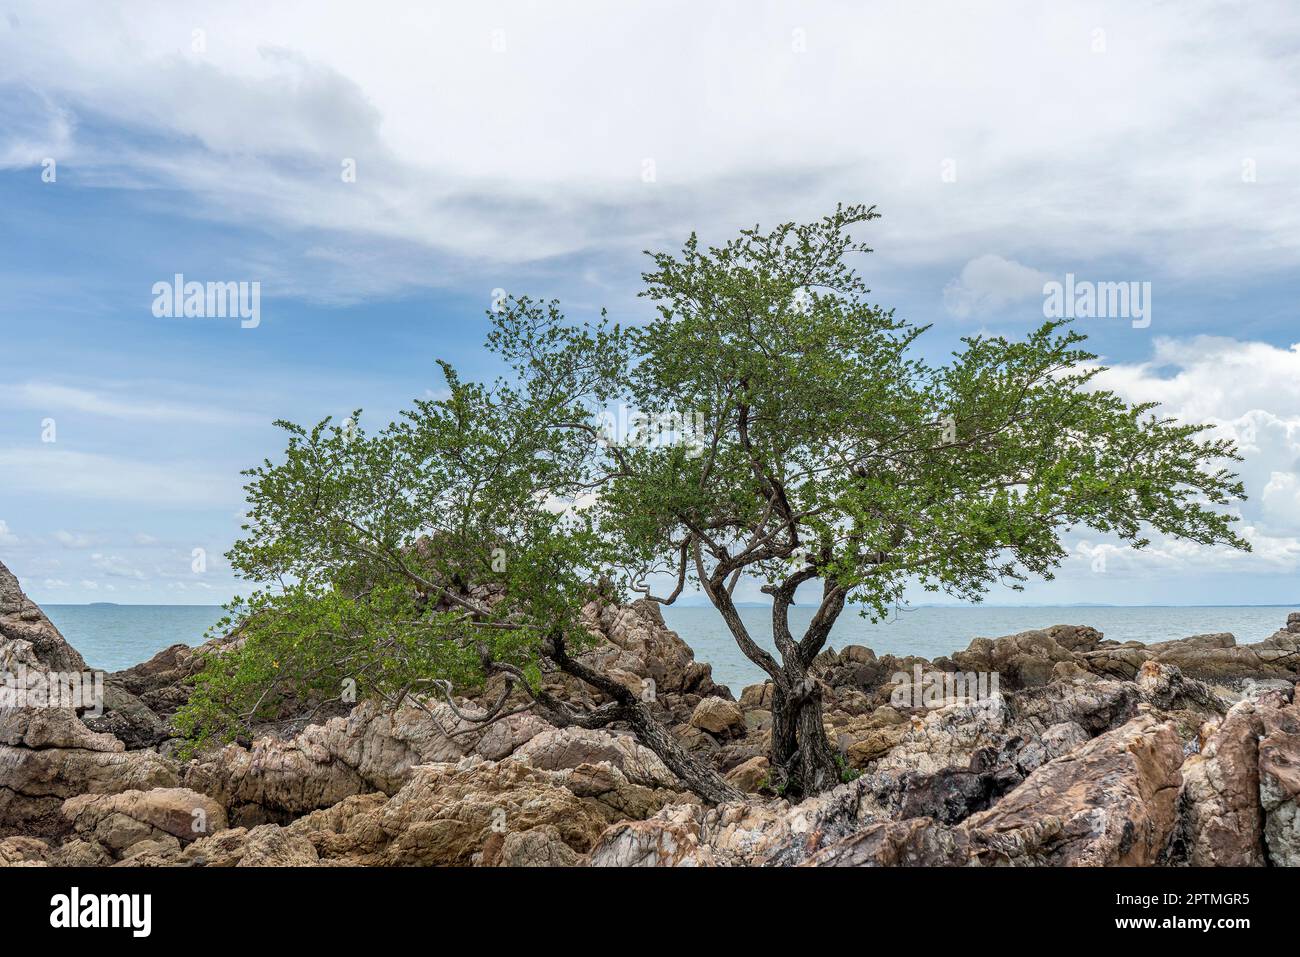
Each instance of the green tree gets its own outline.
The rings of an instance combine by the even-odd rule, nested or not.
[[[310,430],[280,421],[289,436],[283,461],[248,470],[246,533],[227,556],[240,575],[262,586],[247,599],[237,599],[224,626],[235,629],[241,641],[209,659],[177,724],[198,746],[211,737],[229,738],[281,713],[282,702],[338,699],[344,693],[421,706],[430,695],[450,703],[459,719],[481,725],[529,708],[558,726],[603,727],[619,722],[629,726],[689,787],[712,802],[740,797],[716,772],[696,762],[655,719],[654,705],[579,657],[593,640],[580,615],[589,601],[615,599],[613,540],[602,534],[580,500],[602,473],[592,411],[608,399],[626,358],[626,339],[605,323],[591,330],[568,327],[555,308],[522,299],[495,318],[489,344],[514,366],[514,378],[488,387],[464,382],[444,363],[448,398],[418,401],[402,418],[372,436],[358,426],[360,411],[340,427],[326,420]],[[589,708],[564,700],[543,687],[542,669],[563,672],[592,686],[604,702]],[[486,692],[487,706],[474,710],[458,706],[452,692]]]
[[[741,651],[774,683],[770,781],[789,794],[815,794],[839,782],[842,773],[823,727],[823,708],[811,666],[847,605],[876,620],[900,602],[907,582],[974,601],[999,580],[1017,587],[1029,575],[1049,577],[1065,556],[1060,534],[1078,526],[1113,533],[1140,549],[1147,529],[1197,542],[1248,548],[1222,507],[1244,491],[1224,464],[1238,457],[1232,442],[1202,438],[1203,427],[1180,424],[1090,384],[1100,369],[1079,345],[1085,336],[1049,321],[1020,342],[997,336],[971,336],[946,365],[931,366],[911,353],[924,330],[867,301],[868,290],[847,259],[869,249],[851,240],[849,229],[878,217],[873,208],[852,205],[810,225],[785,224],[769,233],[749,229],[721,247],[702,249],[693,234],[678,255],[655,254],[643,294],[657,305],[657,319],[633,333],[635,357],[626,386],[630,402],[653,422],[689,419],[697,426],[690,437],[613,451],[619,462],[601,493],[604,526],[620,538],[623,559],[676,579],[669,603],[690,583],[699,587],[717,609]],[[733,602],[734,589],[741,579],[758,579],[771,601],[771,653],[756,641]],[[817,589],[817,608],[803,634],[792,633],[789,610],[803,585]]]
[[[658,317],[640,328],[570,325],[555,305],[515,299],[494,322],[488,345],[512,366],[512,377],[487,386],[465,383],[444,363],[448,398],[423,401],[374,436],[353,425],[291,426],[284,459],[249,471],[247,533],[230,553],[233,566],[260,589],[234,605],[229,623],[244,640],[209,662],[179,723],[195,739],[231,734],[273,714],[284,696],[336,698],[343,683],[390,702],[493,688],[482,710],[459,715],[481,724],[528,707],[560,726],[626,725],[701,797],[718,802],[740,794],[694,758],[656,720],[654,707],[580,658],[590,641],[580,610],[591,599],[616,600],[627,586],[664,605],[697,586],[714,605],[740,648],[774,683],[771,784],[792,796],[817,793],[841,781],[842,769],[826,737],[813,663],[846,607],[878,619],[900,602],[908,582],[976,601],[992,584],[1050,575],[1066,556],[1060,535],[1087,526],[1143,547],[1149,529],[1201,543],[1245,547],[1224,507],[1244,491],[1226,464],[1238,458],[1234,446],[1099,389],[1082,334],[1050,321],[1021,341],[976,335],[944,365],[930,365],[912,353],[923,331],[873,304],[848,256],[867,251],[848,231],[877,217],[873,209],[853,205],[810,225],[747,230],[722,247],[702,249],[693,235],[677,255],[657,254],[644,280]],[[758,580],[771,600],[770,651],[752,635],[732,600],[740,580]],[[587,708],[556,698],[540,678],[547,669],[567,673],[597,690],[600,703]],[[789,610],[801,585],[819,592],[817,608],[802,635],[792,632]],[[620,402],[637,411],[633,435],[611,438],[601,415]],[[662,598],[643,583],[657,571],[673,583]]]

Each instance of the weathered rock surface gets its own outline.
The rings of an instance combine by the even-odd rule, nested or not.
[[[66,672],[85,671],[87,666],[80,654],[72,647],[38,607],[23,592],[16,578],[4,565],[0,563],[0,671],[15,671],[19,665],[45,670]]]
[[[386,865],[575,866],[1300,865],[1300,712],[1293,700],[1300,655],[1300,612],[1266,641],[1240,646],[1230,634],[1145,645],[1110,642],[1092,628],[1062,625],[972,643],[946,659],[882,656],[856,644],[820,653],[812,669],[824,698],[826,732],[858,779],[796,805],[764,793],[774,691],[768,682],[746,688],[737,702],[664,622],[656,605],[642,601],[623,607],[589,605],[583,614],[597,641],[582,657],[640,695],[683,743],[749,796],[710,808],[689,794],[658,757],[623,729],[557,729],[525,713],[483,727],[459,718],[445,702],[385,711],[366,701],[341,713],[285,706],[284,720],[263,727],[251,745],[233,744],[178,763],[168,725],[204,655],[239,645],[237,634],[194,650],[179,644],[106,679],[103,716],[50,708],[0,709],[0,866],[293,866]],[[52,670],[81,670],[85,664],[0,566],[0,663]],[[908,676],[921,670],[998,673],[1001,686],[984,700],[960,697],[941,706],[890,704],[900,672]],[[600,695],[562,675],[546,674],[546,687],[576,703],[601,704]]]
[[[1269,862],[1279,866],[1300,866],[1300,703],[1294,703],[1288,707],[1261,707],[1258,712],[1262,722],[1263,734],[1259,741],[1259,763],[1258,767],[1261,805],[1264,813],[1264,834]]]

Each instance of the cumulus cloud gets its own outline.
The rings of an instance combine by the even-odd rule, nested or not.
[[[968,262],[959,275],[946,286],[944,292],[945,306],[952,315],[961,318],[987,314],[1012,304],[1030,300],[1041,302],[1043,285],[1051,278],[1048,274],[994,254],[984,254]]]
[[[20,544],[20,538],[11,532],[6,521],[0,519],[0,545],[5,545],[10,546]]]
[[[888,217],[871,238],[893,255],[947,267],[986,249],[1069,262],[1097,256],[1135,256],[1182,275],[1246,273],[1292,267],[1300,250],[1300,209],[1284,192],[1300,175],[1296,114],[1300,81],[1282,37],[1300,27],[1300,9],[1280,2],[1240,10],[1211,4],[1048,6],[1029,18],[1019,10],[929,5],[746,5],[743,16],[715,16],[694,3],[609,6],[596,18],[582,2],[403,7],[397,31],[392,13],[360,17],[348,3],[207,3],[152,7],[150,16],[125,19],[100,2],[51,6],[28,0],[0,30],[0,80],[19,115],[0,126],[0,155],[35,156],[23,143],[54,141],[86,180],[113,186],[159,185],[184,192],[207,217],[299,231],[354,294],[406,283],[432,284],[464,261],[517,263],[680,239],[689,228],[730,233],[739,225],[820,214],[836,200],[880,201]],[[345,160],[356,161],[355,183],[341,177]],[[1105,26],[1105,50],[1094,48],[1099,23]]]
[[[1265,343],[1204,336],[1187,339],[1157,338],[1149,362],[1113,365],[1095,379],[1097,386],[1110,389],[1132,402],[1159,402],[1159,414],[1172,415],[1184,421],[1209,424],[1212,434],[1235,440],[1245,461],[1233,466],[1241,475],[1249,498],[1234,508],[1241,520],[1236,530],[1253,546],[1249,555],[1230,549],[1157,538],[1141,553],[1128,549],[1102,552],[1107,567],[1151,572],[1196,569],[1230,571],[1293,572],[1300,568],[1300,346],[1281,348]],[[1104,544],[1083,537],[1075,546],[1079,561],[1092,565]]]

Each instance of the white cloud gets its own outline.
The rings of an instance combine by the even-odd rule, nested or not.
[[[114,577],[120,577],[138,580],[145,580],[147,576],[139,569],[131,565],[123,558],[119,556],[96,553],[91,556],[91,565],[106,575]]]
[[[139,546],[150,546],[159,544],[159,540],[153,536],[142,532],[134,534],[132,541]]]
[[[53,537],[64,547],[72,549],[87,549],[103,542],[103,537],[93,533],[73,532],[65,530],[56,530]]]
[[[10,546],[20,544],[20,539],[10,531],[6,521],[0,519],[0,545],[8,545]]]
[[[968,262],[959,275],[946,286],[944,292],[945,306],[951,314],[959,318],[983,315],[1009,305],[1027,300],[1041,301],[1043,285],[1051,278],[1048,274],[994,254],[984,254]]]
[[[0,475],[4,473],[7,491],[94,501],[127,501],[163,506],[191,506],[224,505],[241,498],[237,476],[218,477],[195,467],[124,459],[100,454],[43,448],[37,449],[0,449]]]
[[[1264,343],[1217,337],[1197,337],[1188,339],[1157,339],[1150,362],[1113,365],[1094,380],[1099,387],[1111,389],[1131,402],[1159,402],[1157,413],[1212,426],[1212,435],[1235,439],[1245,460],[1232,467],[1241,474],[1249,498],[1234,508],[1242,519],[1236,530],[1253,545],[1250,555],[1222,547],[1208,548],[1179,540],[1156,538],[1146,550],[1119,549],[1105,553],[1108,570],[1118,565],[1138,574],[1195,569],[1228,571],[1293,572],[1300,569],[1300,346],[1283,349]],[[1085,538],[1074,547],[1085,568],[1095,557],[1097,545]]]
[[[99,587],[99,583],[88,579],[82,579],[80,585],[83,589],[90,590],[97,590]]]
[[[67,582],[60,579],[48,578],[44,580],[44,587],[52,589],[61,589],[69,587]]]
[[[32,381],[20,384],[0,385],[0,401],[17,406],[39,409],[52,413],[74,412],[115,419],[134,419],[204,423],[228,423],[240,420],[240,416],[222,408],[194,405],[170,400],[164,401],[100,392],[48,383]]]
[[[379,7],[362,18],[351,3],[205,3],[151,7],[150,16],[124,19],[110,5],[15,3],[17,26],[1,32],[0,85],[23,91],[21,123],[0,124],[0,155],[63,117],[64,151],[84,179],[108,185],[160,185],[183,190],[211,218],[296,229],[357,288],[438,280],[383,244],[441,252],[443,272],[465,259],[510,263],[677,240],[692,226],[731,233],[739,225],[820,214],[835,200],[880,201],[887,216],[869,238],[888,255],[926,263],[965,261],[982,249],[1073,263],[1099,256],[1139,258],[1181,275],[1249,273],[1293,267],[1300,256],[1300,208],[1286,192],[1300,175],[1300,82],[1286,38],[1298,34],[1300,9],[1282,2],[1255,6],[1102,4],[989,10],[960,4],[822,5],[747,4],[743,16],[717,16],[694,2],[608,6],[596,18],[583,3]],[[355,184],[339,177],[344,158],[358,162]],[[1093,30],[1104,24],[1107,50],[1093,53]],[[189,38],[201,23],[207,47],[196,53]],[[942,182],[939,166],[955,161],[956,182]],[[100,137],[105,126],[151,137]],[[1245,160],[1255,163],[1257,182],[1241,179]],[[642,180],[645,160],[654,160],[655,182]],[[493,30],[503,30],[504,50],[493,52]]]

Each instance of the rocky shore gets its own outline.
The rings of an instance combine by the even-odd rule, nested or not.
[[[766,790],[770,687],[750,686],[736,699],[646,602],[586,609],[599,645],[586,656],[632,688],[654,687],[655,709],[681,742],[726,774],[748,799],[706,807],[628,733],[552,727],[531,714],[517,714],[484,728],[461,722],[447,704],[386,712],[366,701],[260,728],[258,737],[180,760],[169,727],[202,651],[179,644],[105,680],[103,715],[49,707],[0,707],[0,864],[23,866],[475,865],[479,866],[996,865],[1300,865],[1300,612],[1265,641],[1240,645],[1231,634],[1202,635],[1151,645],[1107,641],[1093,628],[1064,625],[971,643],[967,649],[934,661],[878,655],[859,645],[823,652],[814,671],[823,686],[828,734],[843,756],[849,783],[795,806]],[[0,564],[0,670],[81,671],[86,664]],[[996,674],[996,692],[917,707],[900,705],[900,674]],[[572,697],[591,693],[556,675],[552,690]]]

